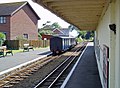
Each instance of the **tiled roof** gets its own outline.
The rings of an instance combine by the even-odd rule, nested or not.
[[[52,31],[55,32],[59,34],[68,35],[69,35],[70,30],[67,28],[61,28],[59,29],[57,28]],[[55,31],[58,30],[58,32]]]
[[[4,3],[0,4],[0,15],[4,15],[2,16],[7,15],[12,15],[15,11],[21,7],[26,3],[28,2],[16,2],[14,3]]]
[[[67,28],[64,28],[60,29],[65,35],[69,35],[70,30]]]
[[[54,33],[61,34],[65,34],[59,29],[57,28],[53,30]]]
[[[2,16],[11,15],[11,16],[21,9],[21,8],[27,4],[36,16],[39,20],[40,18],[33,9],[27,1],[23,1],[25,2],[20,2],[6,3],[1,3],[0,6],[0,16]]]

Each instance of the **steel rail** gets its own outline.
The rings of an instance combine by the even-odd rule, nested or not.
[[[68,64],[63,70],[57,77],[51,84],[48,88],[51,88],[53,85],[59,78],[63,73],[70,65],[74,60],[76,57],[76,55]]]
[[[33,88],[39,88],[40,84],[41,85],[53,74],[64,64],[71,58],[73,54],[77,52],[78,50],[82,50],[82,48],[78,48],[77,50],[73,52],[71,56],[70,56],[62,63],[57,67],[55,68],[57,69],[55,69],[46,77]],[[69,66],[74,60],[77,56],[75,56],[64,69],[65,70],[61,70],[63,71],[59,73],[59,74],[54,80],[48,87],[49,88],[51,88],[53,85],[58,79],[62,74]],[[83,46],[83,48],[84,48],[84,47]]]
[[[26,66],[22,68],[17,70],[18,71],[13,72],[9,75],[2,79],[0,79],[0,84],[1,82],[0,87],[0,88],[3,87],[1,88],[11,87],[16,84],[19,83],[20,80],[22,79],[22,80],[33,74],[34,72],[38,71],[39,67],[40,68],[51,61],[52,60],[56,58],[58,58],[62,56],[60,55],[58,56],[51,57],[53,56],[51,56],[43,58],[30,64],[29,64]],[[6,81],[7,79],[7,83]]]
[[[48,88],[52,88],[55,83],[61,76],[67,69],[68,67],[69,69],[69,67],[75,59],[77,56],[73,57],[72,59],[68,64],[63,70],[57,77],[51,84]],[[80,50],[83,50],[85,48],[83,47],[79,49],[78,49],[73,53],[75,53]]]

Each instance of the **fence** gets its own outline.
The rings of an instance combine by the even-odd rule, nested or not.
[[[5,43],[7,45],[8,49],[12,49],[16,50],[21,49],[23,48],[23,44],[25,44],[29,43],[29,45],[33,45],[34,49],[35,48],[39,47],[37,48],[41,47],[45,47],[49,46],[49,40],[6,40]]]

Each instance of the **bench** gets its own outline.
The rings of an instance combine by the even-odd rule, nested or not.
[[[7,47],[5,46],[0,46],[0,55],[6,56],[7,54],[11,54],[13,57],[13,53],[12,50],[7,50]]]
[[[32,44],[31,46],[28,44],[23,44],[23,53],[25,50],[29,51],[30,49],[34,50]]]

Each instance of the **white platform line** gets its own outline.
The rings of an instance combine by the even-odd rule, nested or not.
[[[76,63],[73,67],[69,74],[68,75],[60,88],[64,88],[65,87],[67,83],[74,71],[80,60],[86,50],[86,49],[89,45],[89,42],[86,47],[80,56]]]

